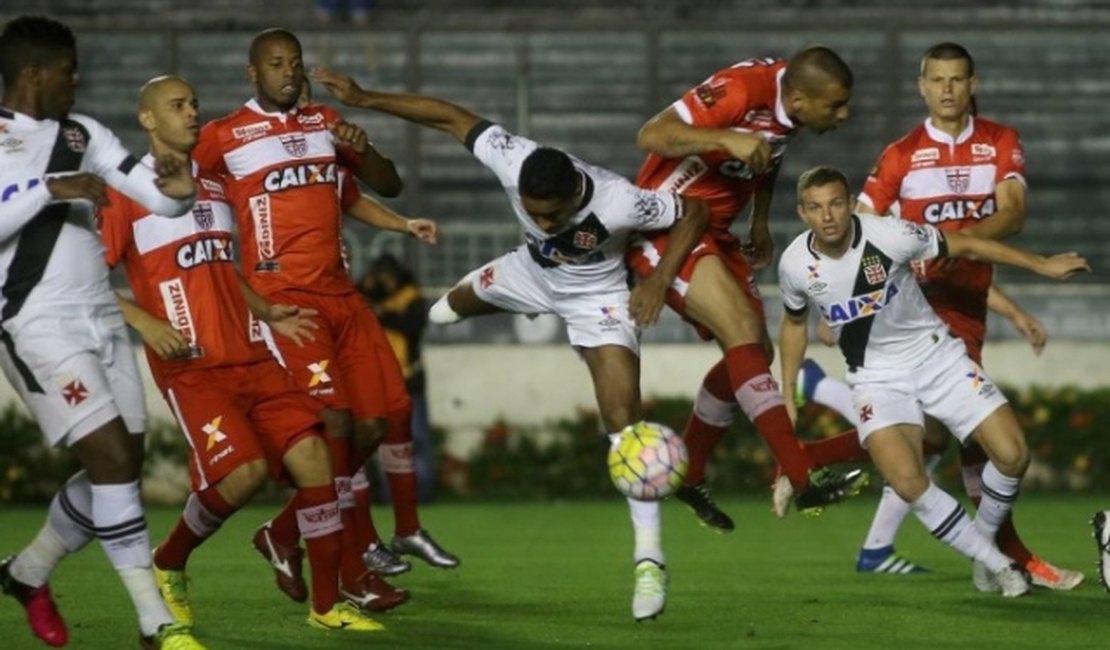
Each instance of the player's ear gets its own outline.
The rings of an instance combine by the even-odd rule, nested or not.
[[[249,81],[253,84],[257,84],[258,74],[256,66],[252,63],[247,66],[247,76]]]
[[[976,94],[979,83],[978,76],[972,75],[970,79],[970,93],[973,97]]]
[[[149,132],[156,130],[156,122],[152,112],[149,109],[139,110],[138,116],[138,120],[143,129]]]
[[[858,205],[858,197],[854,196],[850,196],[849,201],[850,212],[854,215],[857,211]]]
[[[925,79],[923,76],[919,76],[917,81],[918,85],[919,94],[923,99],[926,97],[925,90]]]

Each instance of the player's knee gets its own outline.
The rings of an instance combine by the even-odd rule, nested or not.
[[[386,437],[388,430],[386,420],[382,418],[359,419],[355,424],[355,444],[361,450],[366,450],[371,451],[377,449]]]
[[[329,449],[325,441],[319,436],[305,436],[288,450],[283,460],[289,473],[298,487],[312,487],[332,484],[334,475],[332,468]]]
[[[907,471],[891,476],[886,479],[890,486],[900,498],[908,503],[912,503],[918,500],[925,492],[928,488],[929,480],[923,471]]]
[[[997,445],[992,454],[992,461],[1002,474],[1011,477],[1019,477],[1023,476],[1030,462],[1030,453],[1023,437],[1019,434],[1008,438],[1004,444]]]
[[[218,489],[221,495],[228,504],[237,507],[241,507],[247,503],[268,478],[268,464],[264,458],[258,458],[241,464],[221,480]]]
[[[351,413],[345,410],[325,409],[320,414],[322,420],[324,424],[327,435],[331,438],[344,438],[349,439],[352,435],[353,423]]]

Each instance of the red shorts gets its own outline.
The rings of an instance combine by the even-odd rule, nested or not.
[[[318,314],[315,319],[321,327],[314,331],[315,341],[304,341],[301,347],[291,340],[275,334],[274,342],[295,383],[329,408],[338,410],[349,409],[357,419],[382,418],[388,413],[408,408],[411,402],[405,386],[403,373],[385,333],[377,318],[359,294],[326,295],[297,290],[285,290],[265,296],[272,304],[289,304],[316,310]]]
[[[214,485],[242,464],[261,458],[267,459],[272,477],[281,478],[284,471],[282,457],[291,446],[305,436],[321,434],[322,428],[318,415],[321,406],[294,385],[288,373],[273,360],[269,359],[257,363],[182,372],[169,377],[161,388],[190,446],[189,468],[194,490],[202,490]]]
[[[764,306],[750,265],[741,250],[739,241],[733,237],[716,237],[707,232],[701,239],[685,260],[666,296],[667,304],[685,320],[693,325],[702,339],[710,341],[713,337],[707,328],[690,318],[686,312],[684,297],[696,264],[704,257],[715,256],[720,258],[752,305],[761,320],[765,319]],[[643,233],[633,241],[626,255],[627,263],[639,277],[644,278],[653,271],[666,250],[669,232]]]

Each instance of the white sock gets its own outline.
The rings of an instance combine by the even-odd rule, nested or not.
[[[828,407],[839,413],[856,428],[861,425],[852,400],[852,392],[850,387],[842,381],[826,376],[818,382],[814,389],[813,401]]]
[[[652,501],[640,501],[632,499],[628,499],[629,506],[634,530],[634,560],[637,564],[642,560],[649,559],[663,566],[665,560],[661,544],[661,526],[660,503]]]
[[[902,523],[911,510],[910,504],[906,502],[888,485],[884,485],[879,503],[863,546],[864,549],[876,549],[893,545],[898,531]]]
[[[915,514],[931,533],[935,537],[967,557],[985,564],[989,571],[995,573],[1010,564],[1011,560],[1000,552],[993,543],[982,535],[970,521],[962,506],[949,494],[931,482],[923,495],[911,505]]]
[[[91,486],[83,469],[71,477],[51,502],[46,523],[31,544],[20,553],[10,566],[11,574],[20,582],[35,587],[41,586],[47,582],[51,573],[66,555],[78,551],[95,537],[91,517]]]
[[[151,569],[151,550],[148,532],[140,498],[138,480],[125,484],[95,484],[91,485],[92,499],[92,517],[98,538],[110,562],[119,574],[133,601],[139,617],[140,628],[144,636],[153,635],[160,626],[174,622],[159,593]]]
[[[162,625],[171,624],[175,622],[165,605],[160,594],[151,569],[135,567],[119,570],[119,575],[131,598],[138,614],[141,634],[148,637],[154,635]]]
[[[882,494],[864,544],[862,548],[866,550],[877,549],[893,545],[899,529],[906,517],[911,511],[911,505],[903,500],[889,485],[884,485]],[[931,454],[925,458],[925,466],[927,475],[932,479],[932,474],[941,459],[941,455]]]
[[[1020,482],[1020,478],[1003,475],[992,462],[988,462],[981,476],[982,486],[982,495],[975,520],[976,528],[988,539],[993,540],[1001,523],[1011,511],[1018,494]]]

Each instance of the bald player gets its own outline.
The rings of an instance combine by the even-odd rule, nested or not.
[[[109,266],[124,265],[135,297],[134,302],[119,298],[127,322],[142,335],[153,376],[189,443],[192,492],[176,526],[154,552],[154,570],[163,597],[179,623],[191,626],[194,618],[187,591],[186,564],[191,553],[219,529],[222,523],[249,500],[269,474],[290,480],[295,485],[299,530],[306,541],[312,573],[313,594],[308,623],[315,628],[355,631],[378,631],[383,627],[340,599],[338,575],[342,525],[327,444],[323,441],[318,403],[298,388],[270,353],[253,318],[267,322],[272,330],[298,344],[312,336],[314,312],[289,305],[272,305],[248,288],[235,271],[232,251],[233,213],[220,178],[201,172],[193,165],[198,196],[190,217],[170,220],[117,193],[109,192],[109,204],[100,211],[101,231]],[[140,91],[138,121],[149,137],[150,156],[174,156],[187,166],[198,135],[197,100],[191,87],[179,77],[163,76],[150,80]]]
[[[686,262],[668,296],[668,304],[698,329],[700,335],[717,341],[725,356],[705,377],[684,436],[691,455],[690,473],[676,496],[692,507],[704,524],[725,532],[734,529],[732,520],[715,506],[704,483],[704,468],[709,455],[738,409],[747,415],[785,470],[775,511],[783,516],[793,496],[798,509],[815,509],[853,493],[865,478],[856,472],[844,475],[816,469],[794,435],[792,423],[769,369],[772,348],[765,327],[763,306],[752,272],[769,264],[773,251],[768,222],[773,186],[788,143],[803,128],[820,134],[833,130],[847,118],[854,76],[845,62],[831,49],[818,46],[803,49],[788,60],[755,57],[719,71],[647,122],[639,133],[638,144],[649,152],[636,181],[642,186],[669,190],[707,200],[712,220],[703,240]],[[649,271],[667,245],[667,234],[648,236],[628,253],[632,267],[641,275]],[[731,232],[732,224],[750,204],[749,242],[743,245]]]

